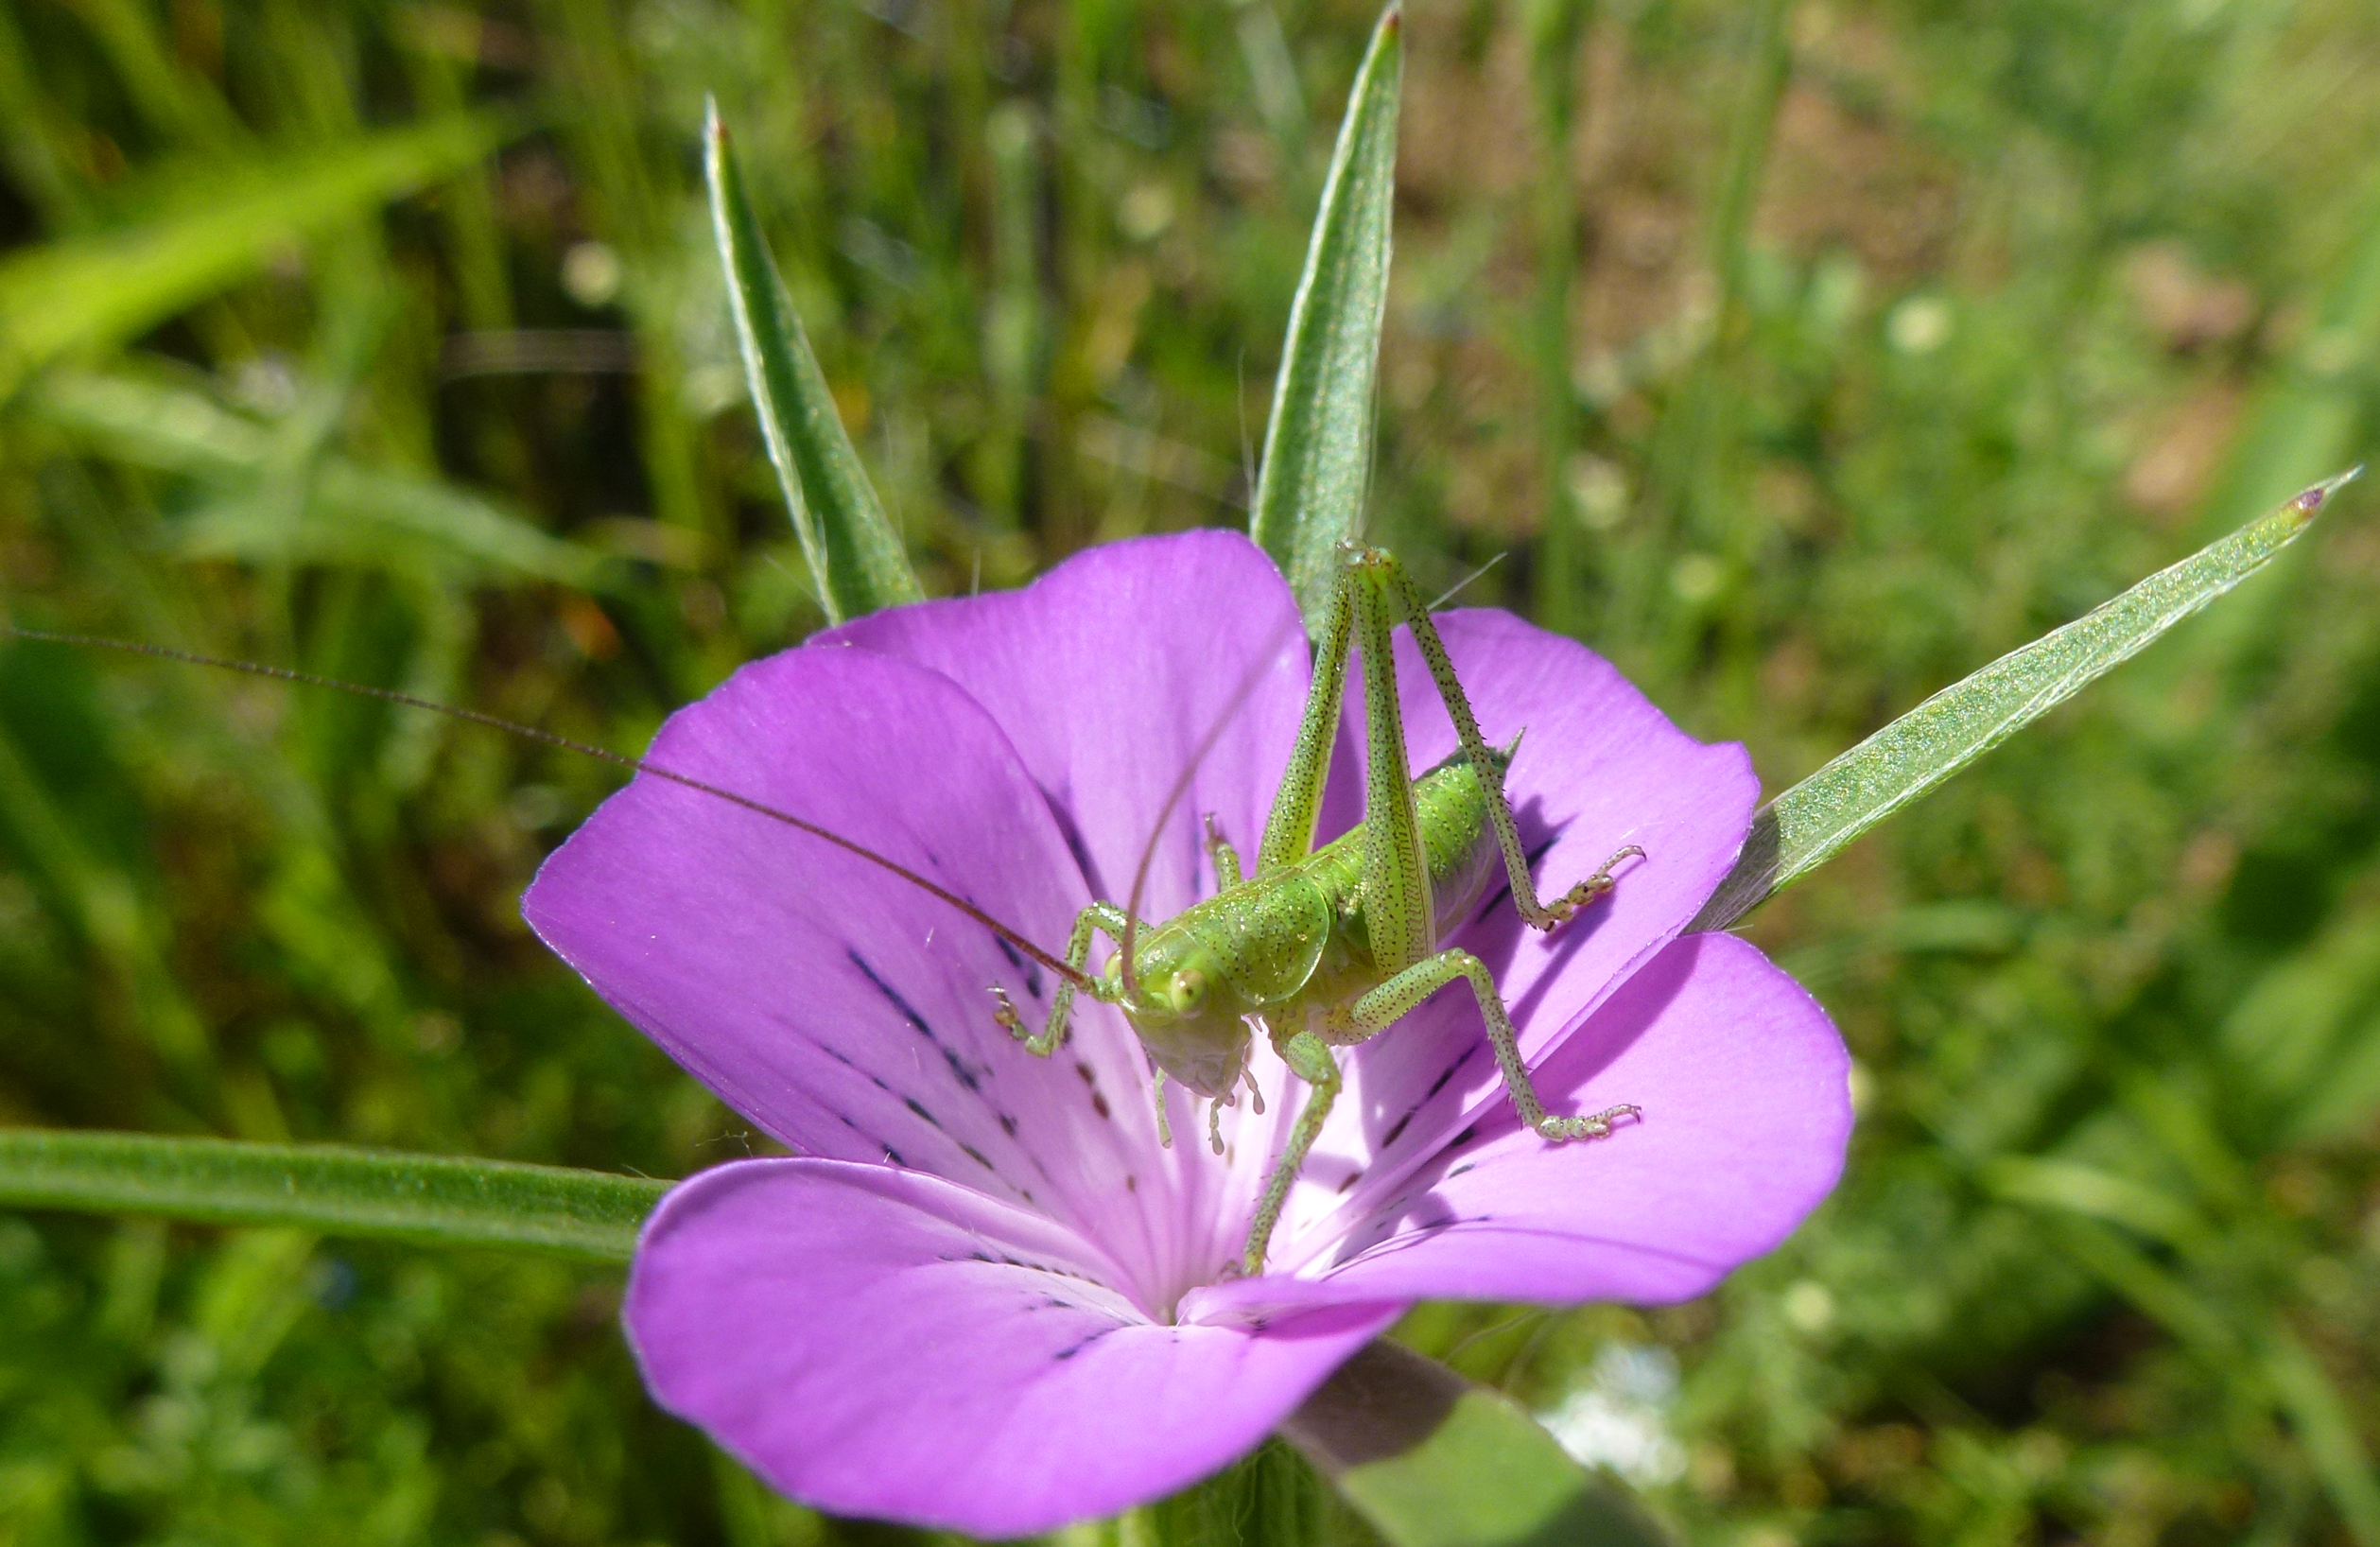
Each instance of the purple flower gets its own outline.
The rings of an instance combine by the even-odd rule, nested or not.
[[[673,1190],[646,1229],[628,1287],[625,1324],[652,1392],[785,1491],[828,1509],[1010,1537],[1108,1513],[1183,1486],[1251,1448],[1344,1359],[1419,1296],[1676,1301],[1776,1244],[1834,1184],[1850,1127],[1846,1052],[1821,1008],[1750,946],[1729,935],[1678,935],[1738,853],[1758,791],[1746,753],[1687,738],[1596,655],[1498,611],[1454,611],[1439,624],[1490,739],[1528,731],[1507,785],[1543,882],[1567,886],[1627,842],[1646,849],[1607,898],[1548,938],[1524,930],[1499,894],[1459,935],[1501,982],[1541,1092],[1557,1114],[1637,1103],[1644,1117],[1604,1141],[1548,1145],[1513,1119],[1470,996],[1458,985],[1343,1060],[1348,1085],[1289,1203],[1262,1278],[1229,1279],[1261,1180],[1303,1094],[1258,1038],[1266,1110],[1225,1113],[1225,1156],[1207,1153],[1203,1114],[1172,1090],[1173,1149],[1158,1147],[1147,1062],[1113,1009],[1080,1000],[1072,1041],[1050,1061],[1027,1056],[994,1021],[988,984],[1002,983],[1030,1017],[1052,984],[986,930],[880,869],[730,804],[644,776],[606,803],[547,864],[524,902],[530,924],[610,1001],[706,1085],[800,1157],[723,1164]],[[1142,913],[1164,918],[1212,887],[1199,813],[1251,856],[1296,726],[1310,670],[1292,595],[1259,548],[1212,530],[1087,551],[1021,592],[933,602],[871,617],[749,667],[663,728],[651,758],[824,825],[912,867],[1051,947],[1088,900],[1122,900],[1168,792],[1213,726],[1225,727],[1156,842]],[[1401,634],[1399,677],[1416,769],[1451,751],[1453,732]],[[1361,739],[1343,733],[1324,834],[1358,819]]]

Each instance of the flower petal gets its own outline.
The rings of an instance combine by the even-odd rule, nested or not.
[[[1831,1190],[1840,1173],[1851,1123],[1846,1050],[1823,1009],[1754,947],[1729,934],[1697,934],[1676,941],[1633,976],[1537,1072],[1540,1091],[1557,1109],[1591,1111],[1631,1102],[1643,1110],[1607,1139],[1553,1145],[1525,1130],[1505,1107],[1451,1143],[1332,1242],[1298,1280],[1275,1278],[1202,1292],[1185,1301],[1185,1312],[1218,1317],[1226,1306],[1430,1296],[1567,1302],[1593,1299],[1666,1302],[1703,1293],[1731,1268],[1776,1246]]]
[[[1112,1513],[1186,1486],[1251,1448],[1335,1366],[1398,1313],[1397,1305],[1323,1307],[1279,1317],[1262,1330],[1153,1323],[1098,1282],[1107,1264],[1071,1233],[1032,1214],[929,1177],[825,1160],[741,1162],[704,1173],[673,1191],[644,1231],[623,1316],[649,1385],[666,1408],[698,1424],[781,1490],[826,1509],[1006,1538]]]
[[[781,1140],[808,1154],[924,1169],[1080,1221],[1164,1180],[1157,1162],[1142,1074],[1115,1012],[1086,1004],[1078,1038],[1054,1060],[1027,1056],[996,1023],[986,984],[1003,983],[1029,1015],[1052,985],[982,926],[908,882],[804,832],[704,792],[643,774],[603,805],[544,866],[523,903],[531,926],[616,1007],[738,1110]],[[1087,894],[1055,822],[997,726],[946,677],[869,652],[793,650],[746,667],[704,701],[673,716],[652,745],[650,761],[813,821],[934,879],[1034,939],[1060,942]],[[1135,1272],[1179,1274],[1178,1266],[1139,1260]],[[1166,1243],[1148,1239],[1141,1257],[1162,1256]]]
[[[1463,610],[1435,619],[1486,739],[1498,744],[1526,731],[1506,784],[1541,896],[1553,897],[1593,873],[1624,844],[1641,844],[1646,856],[1622,862],[1611,893],[1548,935],[1522,924],[1499,877],[1466,926],[1441,943],[1468,948],[1488,966],[1515,1022],[1524,1061],[1538,1066],[1583,1017],[1684,928],[1736,859],[1760,791],[1757,778],[1740,744],[1704,744],[1682,732],[1609,664],[1583,647],[1497,610]],[[1364,1208],[1467,1125],[1507,1106],[1474,995],[1459,981],[1345,1059],[1348,1086],[1287,1213],[1286,1242],[1323,1216]],[[1399,695],[1413,769],[1424,771],[1456,747],[1451,721],[1407,633],[1397,634]]]
[[[1161,920],[1215,890],[1202,843],[1201,814],[1209,811],[1251,865],[1270,803],[1293,744],[1312,669],[1302,624],[1291,591],[1264,552],[1237,531],[1204,530],[1104,545],[1079,553],[1025,588],[879,612],[816,637],[813,648],[850,644],[912,660],[957,681],[1000,725],[1082,848],[1085,874],[1097,895],[1123,906],[1170,791],[1195,763],[1196,773],[1159,834],[1141,904],[1141,917]]]

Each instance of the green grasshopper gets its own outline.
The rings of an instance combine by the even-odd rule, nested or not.
[[[1606,1137],[1635,1104],[1566,1119],[1547,1114],[1519,1052],[1515,1030],[1490,973],[1474,955],[1437,941],[1480,898],[1501,857],[1517,911],[1531,927],[1549,931],[1613,886],[1613,868],[1643,850],[1630,843],[1551,904],[1539,900],[1503,784],[1519,739],[1498,751],[1485,742],[1420,595],[1398,561],[1382,550],[1347,545],[1317,651],[1315,674],[1251,877],[1208,817],[1207,843],[1220,891],[1160,925],[1143,924],[1129,907],[1096,901],[1079,913],[1063,961],[948,890],[849,839],[799,817],[647,761],[479,713],[367,686],[153,646],[0,625],[0,635],[121,650],[362,694],[512,732],[695,789],[799,829],[894,873],[978,922],[1055,972],[1059,980],[1044,1029],[1029,1034],[1005,992],[995,985],[995,1018],[1034,1054],[1049,1057],[1067,1038],[1077,993],[1121,1008],[1155,1066],[1157,1122],[1166,1143],[1165,1079],[1210,1101],[1209,1139],[1221,1153],[1220,1107],[1233,1104],[1242,1080],[1262,1109],[1248,1062],[1255,1021],[1311,1094],[1261,1192],[1240,1267],[1259,1274],[1284,1202],[1342,1086],[1333,1049],[1368,1041],[1457,978],[1469,981],[1512,1104],[1531,1129],[1553,1142]],[[1344,698],[1348,652],[1360,647],[1364,669],[1368,764],[1363,825],[1318,849],[1313,838]],[[1409,626],[1458,734],[1459,750],[1417,780],[1411,777],[1390,646],[1398,617]],[[1086,970],[1094,936],[1103,930],[1118,947],[1098,975]]]
[[[1077,990],[1121,1010],[1157,1068],[1156,1105],[1162,1134],[1166,1077],[1210,1100],[1209,1140],[1221,1154],[1220,1111],[1244,1078],[1257,1097],[1248,1064],[1254,1020],[1311,1093],[1260,1193],[1240,1268],[1260,1274],[1284,1201],[1342,1086],[1334,1049],[1369,1040],[1458,978],[1469,982],[1510,1099],[1524,1122],[1551,1142],[1600,1138],[1640,1108],[1628,1104],[1579,1118],[1548,1115],[1520,1055],[1516,1034],[1492,975],[1473,954],[1437,942],[1481,896],[1500,853],[1517,911],[1531,927],[1549,931],[1613,887],[1612,869],[1644,851],[1631,843],[1551,904],[1539,901],[1503,784],[1519,739],[1499,751],[1485,742],[1420,595],[1398,560],[1382,550],[1346,544],[1297,738],[1266,823],[1252,877],[1208,818],[1207,843],[1220,883],[1217,894],[1159,925],[1146,925],[1111,902],[1093,902],[1077,916],[1046,1025],[1030,1034],[1005,992],[995,986],[998,1020],[1034,1054],[1048,1057],[1066,1040]],[[1314,833],[1344,696],[1348,652],[1359,645],[1364,661],[1368,764],[1362,826],[1317,849]],[[1411,778],[1390,647],[1397,617],[1406,621],[1456,729],[1460,749],[1417,780]],[[1086,972],[1095,931],[1108,934],[1117,947],[1098,976]]]

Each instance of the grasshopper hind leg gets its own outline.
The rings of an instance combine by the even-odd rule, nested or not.
[[[1343,548],[1344,560],[1351,573],[1369,571],[1403,618],[1454,726],[1460,745],[1475,769],[1485,770],[1497,766],[1420,592],[1400,563],[1387,552],[1349,544]],[[1491,825],[1503,858],[1515,908],[1530,927],[1547,932],[1574,916],[1582,907],[1612,889],[1611,868],[1631,855],[1642,857],[1645,851],[1632,844],[1621,849],[1596,873],[1547,902],[1539,898],[1502,780],[1483,779]]]

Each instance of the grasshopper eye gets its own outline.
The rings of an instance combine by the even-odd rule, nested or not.
[[[1169,997],[1176,1012],[1187,1012],[1196,1007],[1204,996],[1207,985],[1206,974],[1194,968],[1175,972],[1171,981]]]

